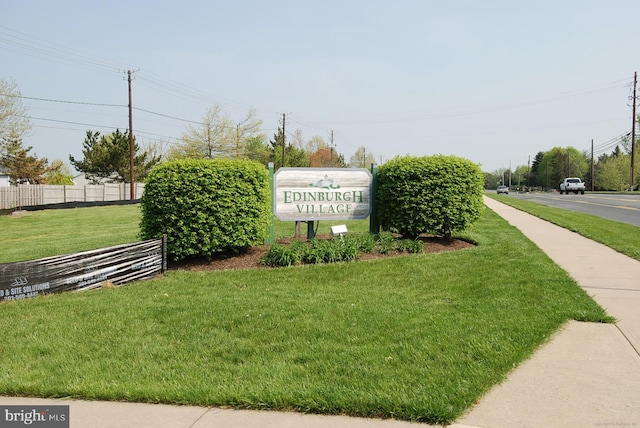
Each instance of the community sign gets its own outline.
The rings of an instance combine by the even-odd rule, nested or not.
[[[274,212],[277,218],[284,221],[344,220],[355,219],[365,219],[370,215],[372,203],[372,174],[366,169],[336,168],[280,168],[274,175]]]

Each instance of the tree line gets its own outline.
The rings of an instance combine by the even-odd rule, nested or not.
[[[495,188],[499,185],[511,185],[511,187],[520,189],[533,188],[544,190],[558,189],[559,184],[565,177],[578,177],[587,183],[587,189],[598,191],[619,191],[636,190],[640,188],[640,165],[634,161],[634,178],[633,189],[631,189],[631,141],[627,135],[610,153],[605,153],[593,158],[589,151],[580,151],[574,147],[555,147],[548,151],[537,153],[530,165],[517,166],[514,170],[504,169],[485,174],[485,188]]]

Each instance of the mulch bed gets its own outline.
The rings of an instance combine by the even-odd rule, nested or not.
[[[176,262],[169,261],[169,269],[178,269],[196,271],[241,269],[258,268],[267,269],[272,267],[261,265],[260,262],[261,258],[268,252],[270,245],[253,246],[241,253],[223,254],[211,260],[204,258],[197,258]],[[435,253],[447,251],[453,251],[473,247],[474,244],[458,239],[433,236],[424,236],[417,239],[422,240],[424,244],[423,253]],[[408,253],[393,251],[387,254],[361,254],[357,260],[367,260],[398,257],[406,256]],[[280,239],[277,243],[285,245],[291,243],[294,239]],[[329,235],[325,236],[318,235],[317,239],[330,239]]]

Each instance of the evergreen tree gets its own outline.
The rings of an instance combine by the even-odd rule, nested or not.
[[[84,160],[77,160],[70,154],[69,159],[72,165],[79,171],[85,173],[86,177],[94,183],[111,182],[130,182],[130,144],[128,131],[122,132],[118,130],[106,136],[100,136],[100,132],[93,132],[88,130],[83,145]],[[142,182],[151,170],[160,160],[160,156],[155,156],[146,151],[142,151],[134,139],[134,180]]]
[[[305,151],[290,144],[285,143],[284,156],[284,167],[309,167],[310,165],[309,160]],[[274,168],[277,169],[283,166],[282,153],[282,149],[284,138],[283,130],[280,126],[277,132],[274,136],[273,140],[270,140],[271,149],[273,153]]]

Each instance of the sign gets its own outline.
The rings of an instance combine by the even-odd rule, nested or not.
[[[372,174],[366,169],[330,168],[280,168],[274,175],[274,212],[277,218],[284,221],[340,220],[359,219],[365,219],[371,214],[372,196],[371,188],[372,180]]]
[[[114,285],[120,285],[128,282],[150,278],[166,270],[166,246],[163,238],[130,244],[126,244],[90,251],[30,261],[0,264],[0,302],[7,300],[18,300],[56,292],[87,290],[100,287],[108,282]]]

